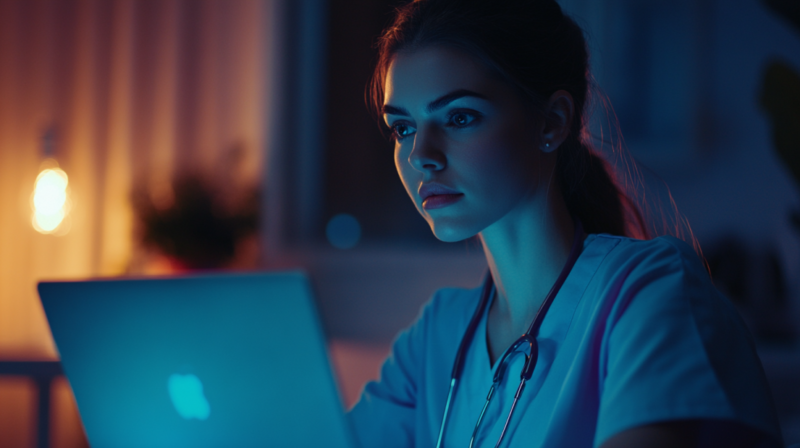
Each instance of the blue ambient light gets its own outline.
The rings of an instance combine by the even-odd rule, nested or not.
[[[204,420],[208,418],[210,414],[210,406],[203,392],[203,387],[202,383],[198,377],[192,374],[173,374],[169,377],[168,384],[169,394],[173,404],[178,413],[185,419],[193,419]]]
[[[357,219],[351,215],[342,213],[334,216],[330,219],[326,227],[326,236],[331,245],[340,249],[348,249],[354,247],[359,241],[361,233],[361,228]]]

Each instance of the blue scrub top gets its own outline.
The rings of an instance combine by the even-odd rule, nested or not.
[[[670,236],[644,241],[601,234],[587,236],[581,254],[543,320],[537,340],[540,350],[535,370],[520,399],[502,445],[509,447],[598,447],[611,436],[623,430],[655,422],[679,419],[723,419],[737,421],[781,439],[777,418],[764,374],[750,337],[735,308],[717,291],[700,261],[690,246]],[[361,399],[348,414],[362,447],[435,447],[450,383],[451,368],[461,339],[481,296],[479,289],[440,289],[425,307],[417,321],[398,336],[382,368],[380,380],[366,384]],[[464,371],[453,401],[444,438],[444,447],[467,447],[493,378],[486,341],[486,309],[466,355]],[[519,382],[524,357],[517,355],[510,365],[488,409],[476,440],[476,446],[495,446]]]

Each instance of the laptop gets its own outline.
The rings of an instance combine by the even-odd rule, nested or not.
[[[309,281],[301,271],[276,273],[232,274],[143,279],[124,279],[39,283],[38,290],[65,372],[72,387],[88,440],[93,448],[146,447],[350,447],[354,445],[331,368]]]

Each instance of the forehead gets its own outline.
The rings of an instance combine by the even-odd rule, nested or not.
[[[488,94],[494,89],[499,81],[484,63],[462,51],[442,46],[433,46],[410,52],[400,52],[395,56],[388,69],[384,88],[385,93],[384,104],[406,107],[413,107],[415,102],[428,102],[442,95],[458,89],[466,89]]]

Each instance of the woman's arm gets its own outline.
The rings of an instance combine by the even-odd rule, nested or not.
[[[671,448],[675,447],[696,448],[715,447],[738,448],[758,448],[777,447],[781,445],[761,432],[739,423],[731,421],[699,420],[678,420],[651,424],[625,430],[609,438],[600,448]]]

